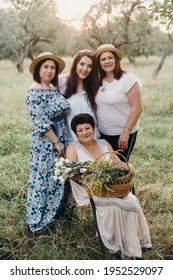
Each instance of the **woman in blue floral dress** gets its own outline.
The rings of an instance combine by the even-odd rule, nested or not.
[[[27,93],[26,100],[26,106],[29,112],[32,122],[32,134],[31,147],[30,168],[30,172],[28,188],[28,197],[27,206],[26,221],[31,231],[35,233],[38,233],[53,220],[54,217],[59,211],[64,190],[64,185],[59,182],[61,181],[54,181],[54,161],[59,157],[63,156],[67,145],[67,135],[65,121],[65,115],[70,111],[70,106],[67,100],[62,96],[58,90],[58,74],[62,72],[65,66],[65,61],[49,52],[44,52],[39,55],[31,64],[29,68],[35,82],[30,88]]]

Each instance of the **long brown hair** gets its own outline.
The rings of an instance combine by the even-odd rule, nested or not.
[[[119,80],[126,71],[122,69],[120,60],[116,54],[117,53],[112,52],[113,56],[114,55],[116,67],[115,66],[114,75],[115,79]],[[104,79],[106,75],[105,71],[101,68],[100,61],[99,61],[101,53],[98,57],[98,64],[99,78],[100,84],[99,82],[100,86],[102,84],[102,80]]]
[[[96,59],[94,55],[91,51],[87,50],[79,50],[74,56],[74,57],[70,70],[67,81],[67,87],[64,95],[67,99],[71,97],[72,95],[76,93],[78,84],[78,76],[76,70],[78,64],[82,57],[86,56],[92,60],[92,69],[88,76],[83,81],[83,87],[86,92],[88,99],[93,110],[97,109],[96,108],[95,98],[98,88],[99,84],[98,83],[98,77],[97,64]]]

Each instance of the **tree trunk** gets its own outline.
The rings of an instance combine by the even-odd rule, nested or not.
[[[17,62],[16,66],[19,73],[23,73],[23,62]]]
[[[173,45],[170,46],[164,50],[160,58],[160,60],[153,72],[152,76],[155,77],[153,76],[157,76],[163,65],[165,61],[166,57],[172,54],[173,54]]]

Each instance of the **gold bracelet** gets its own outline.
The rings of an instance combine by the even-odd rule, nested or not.
[[[54,145],[58,143],[60,143],[60,141],[55,141],[57,142],[53,142]]]
[[[128,131],[130,133],[132,129],[125,127],[123,128]]]

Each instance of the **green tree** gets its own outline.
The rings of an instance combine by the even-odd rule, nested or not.
[[[141,0],[132,1],[126,0],[125,1],[119,0],[102,0],[99,4],[93,5],[83,19],[83,31],[88,40],[91,47],[95,48],[99,45],[108,42],[113,44],[117,47],[122,47],[125,53],[131,61],[133,60],[136,55],[143,54],[147,53],[147,43],[145,43],[146,47],[143,48],[144,43],[144,38],[150,34],[152,29],[150,24],[148,22],[149,14],[148,16],[147,8],[141,5],[147,1]],[[143,40],[141,43],[141,37]]]
[[[148,58],[148,55],[157,54],[159,50],[161,41],[164,36],[162,32],[159,29],[152,26],[152,22],[150,14],[150,11],[147,6],[148,1],[144,0],[137,0],[133,1],[129,0],[101,0],[99,4],[93,5],[86,15],[83,18],[83,37],[87,40],[89,45],[95,50],[100,44],[107,43],[111,43],[117,47],[120,47],[131,62],[134,62],[136,56],[144,55]]]
[[[166,29],[167,35],[168,37],[167,44],[165,47],[164,44],[161,53],[160,58],[153,72],[153,76],[157,76],[157,75],[161,69],[165,61],[167,56],[169,56],[173,54],[173,0],[165,0],[162,2],[153,0],[150,5],[151,15],[152,19],[154,19],[157,23],[158,21],[160,25],[165,27]]]
[[[152,0],[150,4],[150,6],[152,18],[156,19],[155,20],[160,22],[160,24],[166,26],[167,30],[172,30],[173,20],[173,0],[165,0],[161,2],[159,1]]]
[[[33,52],[35,48],[40,42],[49,43],[53,40],[57,30],[58,26],[58,20],[56,16],[56,11],[55,2],[52,0],[11,0],[11,7],[7,10],[1,10],[0,17],[0,23],[1,33],[0,37],[1,41],[0,46],[1,51],[0,59],[8,58],[15,62],[17,68],[19,72],[23,72],[23,63],[25,58],[33,59]]]

